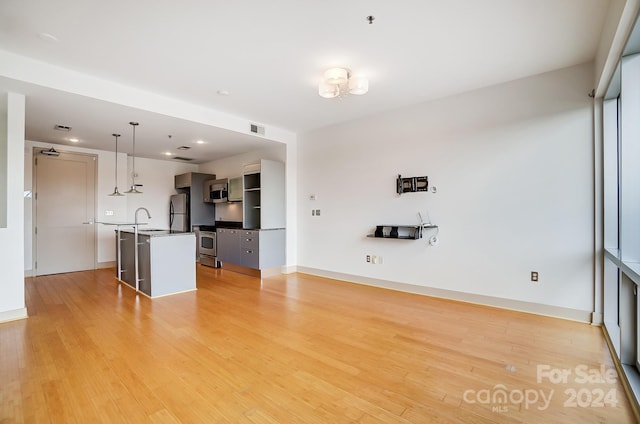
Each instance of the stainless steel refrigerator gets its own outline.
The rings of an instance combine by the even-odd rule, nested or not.
[[[170,231],[182,231],[184,232],[189,231],[189,219],[188,196],[185,192],[180,194],[172,195],[170,199]]]

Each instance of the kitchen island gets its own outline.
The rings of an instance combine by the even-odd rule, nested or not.
[[[165,230],[146,229],[138,231],[138,290],[152,298],[189,291],[196,289],[196,285],[194,252],[196,248],[195,234],[191,232],[180,232]],[[120,243],[121,255],[120,280],[136,290],[135,250],[135,229],[120,229]]]

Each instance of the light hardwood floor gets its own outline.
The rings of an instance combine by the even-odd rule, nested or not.
[[[151,300],[115,282],[113,269],[25,279],[29,319],[0,324],[0,422],[119,423],[124,422],[181,423],[450,423],[626,423],[636,421],[618,378],[609,376],[608,381],[595,381],[601,370],[614,369],[600,328],[584,324],[368,287],[299,274],[261,280],[227,271],[197,266],[198,291]],[[549,380],[568,369],[566,383]],[[582,382],[582,371],[591,373],[592,382]],[[548,371],[538,383],[538,369]]]

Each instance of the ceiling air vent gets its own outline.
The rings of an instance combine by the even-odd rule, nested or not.
[[[177,160],[186,161],[190,161],[194,160],[192,158],[188,158],[177,156],[173,158],[173,159]]]
[[[55,124],[54,127],[55,130],[64,131],[69,132],[72,128],[69,126],[59,124]]]
[[[178,150],[188,150],[192,147],[188,146],[181,146],[179,147],[175,148]]]
[[[255,134],[264,135],[265,135],[265,127],[257,125],[258,124],[250,124],[250,132]]]

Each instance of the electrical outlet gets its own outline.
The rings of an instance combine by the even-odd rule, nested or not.
[[[534,271],[532,271],[531,274],[531,281],[534,282],[538,282],[538,272]]]
[[[320,216],[320,209],[315,209],[315,212],[316,216]]]
[[[366,255],[366,262],[369,263],[371,262],[371,255]]]
[[[315,216],[315,209],[312,209],[312,216]]]
[[[112,216],[114,215],[114,211],[109,210],[105,210],[105,216]]]

